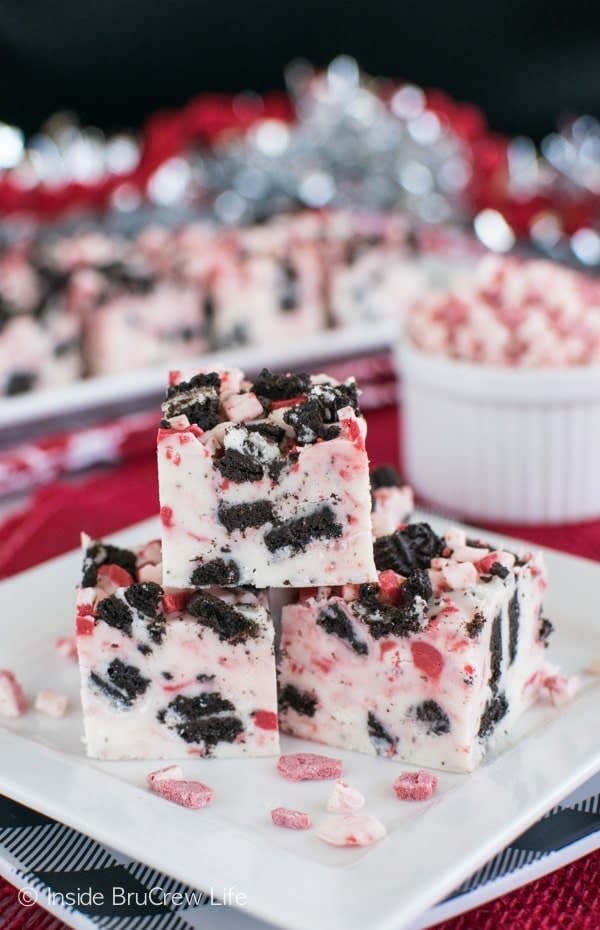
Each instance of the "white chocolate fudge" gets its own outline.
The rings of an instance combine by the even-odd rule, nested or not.
[[[324,375],[312,376],[304,374],[274,375],[265,369],[253,383],[236,370],[212,370],[184,376],[173,372],[158,437],[158,465],[162,531],[164,584],[169,587],[251,584],[259,588],[354,583],[376,580],[371,533],[371,504],[365,436],[366,424],[359,411],[356,386],[352,378],[341,384]]]
[[[165,592],[161,584],[160,545],[158,541],[131,551],[86,538],[83,577],[77,600],[77,636],[86,745],[89,757],[104,759],[147,759],[275,755],[278,749],[274,632],[265,593],[243,589],[210,589]]]
[[[466,539],[459,529],[439,538],[427,524],[412,524],[374,542],[379,583],[307,589],[282,612],[282,655],[280,673],[280,725],[283,732],[330,745],[452,771],[471,771],[478,765],[495,733],[508,730],[526,707],[536,700],[545,671],[545,645],[552,626],[541,614],[546,581],[543,564],[531,554],[520,557]]]
[[[238,248],[232,248],[232,242],[224,242],[220,261],[214,270],[211,293],[214,343],[219,348],[244,344],[280,343],[290,339],[304,339],[321,331],[325,325],[325,314],[322,265],[318,251],[311,242],[292,242],[285,227],[273,224],[241,232],[234,242]]]
[[[372,506],[371,519],[373,538],[389,535],[409,521],[414,505],[414,498],[411,486],[402,484],[400,477],[394,468],[390,466],[381,466],[372,470],[370,474]]]

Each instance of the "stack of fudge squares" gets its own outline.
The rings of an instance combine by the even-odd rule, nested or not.
[[[442,538],[426,523],[408,523],[413,497],[390,467],[370,472],[365,444],[366,428],[354,379],[340,383],[325,375],[273,374],[265,369],[253,382],[237,369],[171,373],[158,439],[161,539],[130,550],[85,537],[83,575],[77,602],[77,636],[87,751],[91,757],[148,759],[274,755],[279,752],[279,731],[329,745],[455,771],[472,771],[496,733],[507,729],[536,696],[546,669],[545,648],[552,626],[541,614],[547,576],[539,558],[496,549],[453,528]],[[275,604],[283,602],[281,617],[274,622]]]

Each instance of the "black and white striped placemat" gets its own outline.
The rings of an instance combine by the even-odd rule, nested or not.
[[[226,930],[255,930],[266,926],[233,907],[223,907],[213,894],[194,890],[79,833],[0,795],[0,875],[22,889],[24,904],[35,899],[77,930],[193,930],[215,928]],[[600,772],[463,883],[458,889],[414,925],[413,930],[424,927],[471,908],[573,860],[600,845]]]

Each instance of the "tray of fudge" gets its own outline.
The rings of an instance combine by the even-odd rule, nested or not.
[[[403,214],[306,211],[249,227],[221,228],[191,217],[157,221],[146,214],[125,226],[84,224],[42,229],[32,236],[6,241],[0,251],[0,417],[0,429],[5,434],[12,427],[96,414],[111,415],[150,406],[159,400],[168,369],[191,362],[207,365],[213,358],[256,374],[266,365],[279,370],[299,369],[380,351],[392,345],[405,309],[419,295],[442,287],[467,268],[480,248],[466,235],[450,228],[419,228]]]
[[[274,925],[295,930],[400,930],[453,891],[600,768],[597,716],[600,649],[596,611],[597,565],[413,511],[412,494],[391,468],[370,469],[356,381],[295,372],[247,375],[237,368],[191,367],[170,372],[157,440],[160,513],[106,541],[83,536],[81,549],[2,582],[0,702],[0,792],[158,871]]]

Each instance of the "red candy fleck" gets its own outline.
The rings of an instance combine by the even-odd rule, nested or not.
[[[307,395],[303,394],[292,398],[275,400],[271,400],[271,409],[273,410],[286,407],[296,406],[305,403],[308,399]]]
[[[265,730],[276,730],[278,727],[278,718],[275,712],[264,710],[256,710],[253,715],[254,723],[257,728]]]
[[[26,699],[23,690],[14,673],[7,669],[0,669],[0,717],[16,718],[21,716],[25,712],[27,705]]]
[[[294,830],[299,830],[310,829],[312,825],[310,817],[307,813],[282,807],[278,807],[271,811],[271,815],[273,823],[278,826]]]
[[[97,576],[100,582],[105,580],[118,587],[127,587],[134,583],[133,577],[124,569],[120,566],[113,564],[106,564],[100,566],[97,571]]]
[[[172,522],[173,516],[173,511],[171,507],[165,506],[160,507],[160,519],[163,526],[167,528],[171,528],[173,524]]]
[[[292,781],[331,779],[338,779],[342,777],[343,765],[341,760],[313,753],[300,753],[282,755],[277,762],[277,771],[285,778]]]
[[[178,592],[167,594],[162,597],[162,606],[165,613],[167,614],[184,611],[187,605],[190,595],[189,591],[181,591],[183,592]]]
[[[411,652],[414,665],[432,679],[435,680],[439,679],[443,668],[444,662],[442,655],[436,648],[425,642],[416,641],[411,643]]]
[[[83,636],[92,635],[95,624],[93,619],[88,616],[78,616],[76,620],[76,632],[78,636]]]
[[[214,798],[213,789],[201,782],[170,779],[162,779],[154,783],[152,788],[153,792],[170,801],[184,807],[194,809],[204,808],[211,804]]]
[[[55,651],[60,655],[70,660],[77,661],[78,655],[75,637],[67,636],[57,637],[55,644]]]
[[[397,605],[401,599],[402,585],[404,578],[392,570],[385,570],[379,574],[378,578],[380,598],[383,603],[391,605]]]
[[[434,794],[438,786],[438,777],[432,773],[422,770],[415,772],[403,772],[396,780],[393,785],[394,792],[399,800],[414,800],[416,801],[427,800]]]

